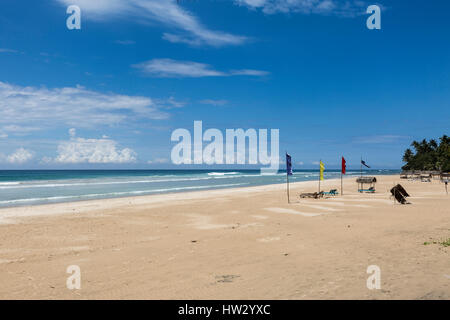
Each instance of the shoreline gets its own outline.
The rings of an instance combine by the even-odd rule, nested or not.
[[[106,210],[129,205],[160,205],[167,201],[179,201],[209,199],[215,196],[226,195],[241,192],[247,193],[256,192],[281,191],[286,188],[286,183],[272,183],[261,185],[211,189],[192,191],[184,191],[130,196],[73,201],[6,207],[0,208],[0,224],[9,223],[11,219],[43,216],[86,213],[98,210]],[[317,180],[306,181],[290,182],[289,184],[292,191],[301,187],[309,189],[318,184]],[[340,179],[326,179],[321,182],[321,189],[326,185],[337,183],[336,188],[340,189]],[[344,181],[356,177],[354,176],[344,176]],[[382,176],[396,176],[396,174]]]

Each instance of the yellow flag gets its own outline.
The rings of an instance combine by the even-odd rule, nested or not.
[[[320,163],[320,180],[324,180],[324,171],[325,169],[324,164],[321,160]]]

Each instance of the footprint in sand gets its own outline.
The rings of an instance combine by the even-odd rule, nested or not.
[[[216,276],[217,282],[224,283],[229,283],[233,282],[233,280],[240,277],[239,275],[222,275],[220,276]]]

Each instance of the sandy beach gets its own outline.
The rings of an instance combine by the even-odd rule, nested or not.
[[[354,178],[344,180],[345,195],[320,199],[299,199],[299,192],[317,192],[317,181],[291,183],[291,204],[287,204],[285,185],[276,185],[101,200],[0,209],[0,299],[450,299],[450,247],[443,244],[450,238],[450,199],[440,181],[425,182],[401,180],[396,176],[378,176],[376,194],[359,194]],[[396,183],[400,182],[411,195],[410,205],[395,204],[388,191]],[[381,289],[369,290],[366,285],[368,265],[380,266],[381,273]],[[66,286],[69,265],[78,265],[81,271],[81,290],[69,290]],[[340,187],[340,180],[327,180],[322,182],[322,191]]]

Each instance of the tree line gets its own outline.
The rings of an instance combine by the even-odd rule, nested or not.
[[[406,164],[401,168],[404,170],[435,170],[445,172],[450,172],[450,139],[447,135],[443,135],[440,139],[439,145],[436,140],[432,139],[428,141],[424,139],[420,142],[414,141],[410,144],[414,151],[410,148],[406,149],[403,156],[403,160]]]

